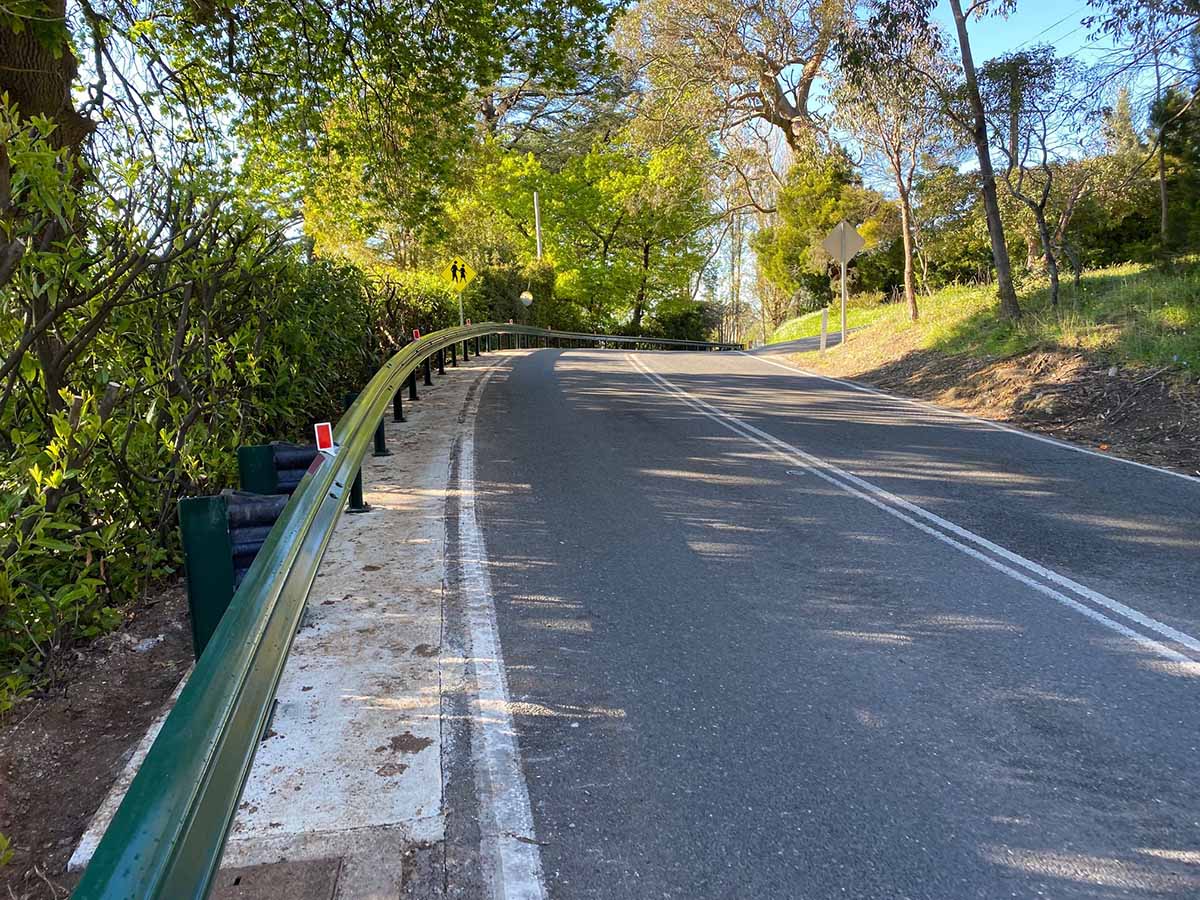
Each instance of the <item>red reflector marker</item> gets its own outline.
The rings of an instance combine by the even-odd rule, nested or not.
[[[413,328],[413,340],[419,340],[421,335],[419,329]]]
[[[327,452],[333,449],[332,427],[330,422],[322,422],[315,425],[316,442],[318,451],[323,452]]]

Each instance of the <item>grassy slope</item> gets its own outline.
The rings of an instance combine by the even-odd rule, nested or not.
[[[1021,297],[1025,314],[1018,324],[998,320],[992,287],[952,287],[920,299],[921,321],[910,323],[902,303],[859,311],[870,315],[865,329],[851,336],[846,353],[827,353],[822,368],[863,372],[915,350],[934,350],[949,354],[967,353],[976,356],[1008,356],[1038,347],[1057,347],[1099,352],[1117,364],[1171,366],[1194,377],[1200,376],[1200,264],[1193,263],[1168,271],[1130,264],[1086,273],[1077,294],[1069,281],[1062,286],[1059,309],[1050,308],[1044,286],[1031,288]],[[809,328],[810,317],[819,331],[818,315],[798,318],[780,327]],[[813,365],[818,355],[805,354],[805,365]],[[801,331],[785,339],[816,332]]]
[[[780,325],[772,334],[768,343],[773,344],[808,337],[818,336],[820,332],[821,311],[817,310],[789,320]],[[847,327],[852,329],[867,325],[873,322],[887,311],[886,307],[875,306],[871,307],[848,307],[847,312]],[[832,306],[829,311],[829,333],[836,333],[840,327],[840,309]]]

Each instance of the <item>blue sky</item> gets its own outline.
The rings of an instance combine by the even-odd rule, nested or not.
[[[1060,54],[1080,54],[1081,61],[1094,61],[1103,42],[1097,44],[1089,41],[1090,28],[1081,25],[1081,19],[1097,12],[1083,0],[1018,0],[1014,12],[1006,18],[995,16],[973,21],[969,28],[974,58],[980,63],[1017,47],[1045,43],[1056,47]],[[940,0],[935,15],[949,33],[953,34],[953,21],[946,0]]]

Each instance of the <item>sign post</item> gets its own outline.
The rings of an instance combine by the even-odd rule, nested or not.
[[[843,220],[834,227],[822,243],[822,247],[841,265],[841,326],[840,343],[845,344],[847,337],[847,282],[846,271],[848,262],[865,246],[865,241],[855,228]]]
[[[460,256],[455,256],[442,271],[441,276],[458,295],[460,318],[460,326],[465,323],[462,294],[466,287],[474,280],[476,273],[470,265]]]

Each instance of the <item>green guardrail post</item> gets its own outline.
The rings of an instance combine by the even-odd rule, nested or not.
[[[223,495],[183,498],[178,501],[178,515],[185,558],[186,578],[195,658],[199,658],[226,611],[234,592],[234,570],[232,544],[229,530],[227,500]]]
[[[237,454],[239,474],[239,486],[241,490],[261,494],[275,494],[278,490],[278,474],[274,459],[274,451],[271,445],[252,445],[239,447]]]

